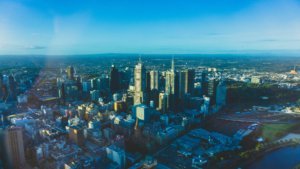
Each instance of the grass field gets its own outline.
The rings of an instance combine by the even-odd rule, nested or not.
[[[263,124],[262,129],[262,137],[267,141],[273,141],[282,137],[290,132],[296,128],[300,124]]]

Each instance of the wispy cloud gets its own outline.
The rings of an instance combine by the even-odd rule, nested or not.
[[[30,46],[26,47],[26,49],[30,49],[37,50],[45,49],[48,47],[44,46],[38,46],[32,45],[34,46]]]
[[[295,42],[300,41],[300,39],[262,39],[258,40],[258,42]]]

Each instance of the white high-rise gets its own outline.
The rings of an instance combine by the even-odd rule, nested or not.
[[[135,66],[134,73],[134,83],[135,87],[134,98],[134,105],[139,104],[146,102],[146,92],[145,94],[146,88],[146,71],[140,59],[138,64]]]
[[[174,95],[175,93],[175,74],[174,59],[172,59],[172,63],[171,70],[170,70],[166,72],[165,83],[165,91],[167,94],[171,94]]]
[[[158,81],[159,75],[158,71],[153,70],[151,71],[150,72],[150,88],[151,90],[156,89],[158,89]]]

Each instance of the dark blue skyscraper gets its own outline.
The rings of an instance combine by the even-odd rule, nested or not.
[[[120,87],[120,83],[119,72],[117,68],[113,65],[111,66],[110,77],[110,84],[109,82],[111,92],[113,93],[117,92],[120,88],[118,87]]]

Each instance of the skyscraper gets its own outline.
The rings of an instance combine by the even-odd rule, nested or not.
[[[134,97],[134,105],[144,103],[146,103],[146,71],[140,59],[138,64],[135,66],[134,73],[134,84],[135,88]]]
[[[9,168],[19,169],[23,168],[23,167],[25,163],[25,159],[24,148],[22,128],[18,127],[11,127],[6,130],[5,137],[6,153],[7,151],[8,162]]]
[[[175,75],[174,59],[172,59],[171,68],[171,70],[169,70],[166,72],[165,83],[165,92],[169,94],[173,94],[174,96],[175,92],[175,79],[176,73]]]
[[[151,78],[150,73],[148,70],[146,73],[146,91],[148,95],[149,95],[149,94],[151,90]]]
[[[172,59],[171,68],[171,70],[169,70],[166,72],[165,79],[165,94],[166,92],[169,96],[169,105],[171,110],[174,110],[175,106],[175,103],[177,99],[178,91],[178,81],[179,79],[177,73],[176,75],[174,59]]]
[[[98,89],[98,83],[97,85],[98,79],[99,78],[94,78],[92,79],[91,80],[91,89],[96,90]]]
[[[187,70],[183,70],[179,72],[179,87],[178,85],[179,89],[179,99],[183,99],[185,94],[187,93],[187,75],[188,77],[187,72]]]
[[[119,72],[117,68],[113,65],[111,67],[110,76],[110,80],[109,84],[111,92],[113,93],[117,92],[120,88],[118,87],[120,87],[120,83]]]
[[[69,137],[70,141],[80,146],[82,146],[84,143],[84,132],[82,127],[78,126],[70,126],[69,131]]]
[[[10,99],[11,99],[15,100],[16,98],[16,94],[17,96],[16,91],[16,83],[15,78],[11,75],[10,74],[8,78],[9,84],[9,93]]]
[[[202,94],[204,95],[208,95],[208,79],[207,78],[208,74],[207,70],[203,70],[203,71],[201,75],[202,79],[201,77],[201,84]]]
[[[216,91],[216,102],[217,106],[225,106],[226,104],[226,98],[227,90],[226,85],[224,81],[221,81],[218,85]]]
[[[188,89],[187,87],[187,92],[191,94],[192,96],[194,92],[195,75],[195,70],[193,69],[188,69],[188,73],[187,71],[188,75],[187,81],[187,85]]]
[[[69,79],[70,80],[74,80],[75,70],[73,66],[68,66],[66,70],[68,80]]]
[[[125,168],[126,161],[126,157],[124,149],[121,148],[113,144],[114,145],[111,145],[107,147],[106,146],[106,150],[107,158],[108,158],[112,161],[118,164],[119,165],[118,168],[123,169]]]
[[[58,95],[62,102],[65,102],[66,96],[65,89],[65,85],[66,84],[62,83],[58,86]]]
[[[160,93],[159,96],[159,102],[158,111],[159,109],[161,113],[167,113],[169,109],[169,95],[166,93]]]
[[[218,83],[219,82],[215,79],[210,79],[208,82],[208,97],[210,97],[210,103],[211,105],[215,105],[216,103],[216,90]]]
[[[154,89],[158,89],[159,85],[158,83],[159,77],[159,73],[157,72],[159,71],[154,70],[150,71],[150,89],[153,90]]]

